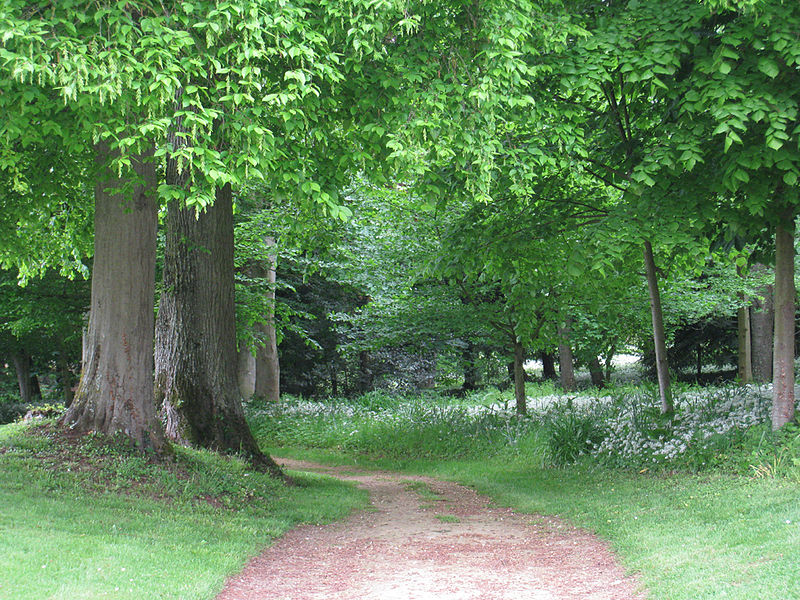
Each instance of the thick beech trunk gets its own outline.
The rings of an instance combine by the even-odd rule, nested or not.
[[[672,413],[674,409],[672,400],[669,371],[666,350],[666,345],[662,309],[658,284],[657,275],[651,243],[645,240],[644,245],[644,257],[650,302],[657,375],[661,402],[661,410],[662,414]]]
[[[563,391],[575,391],[576,387],[574,368],[574,361],[570,341],[570,334],[571,320],[567,319],[563,325],[559,323],[558,330],[558,345],[559,361],[560,383]]]
[[[157,183],[155,166],[144,157],[138,157],[132,166],[141,179],[134,189],[132,199],[125,201],[121,196],[108,194],[105,189],[119,187],[123,184],[106,171],[108,178],[95,187],[95,247],[92,277],[90,317],[85,339],[81,379],[72,403],[62,420],[63,424],[77,432],[97,431],[106,434],[122,433],[136,444],[160,453],[167,449],[162,428],[157,418],[153,394],[153,341],[157,215],[158,207],[155,196]],[[109,153],[108,147],[101,143],[98,147],[98,160],[104,163]]]
[[[602,389],[605,385],[604,372],[598,357],[593,357],[589,362],[589,367],[592,384],[599,389]]]
[[[258,468],[282,475],[280,468],[260,450],[245,419],[238,387],[235,327],[232,199],[230,186],[217,189],[215,204],[198,215],[193,208],[182,208],[173,201],[168,208],[162,296],[157,320],[155,361],[156,373],[156,397],[161,409],[168,437],[182,443],[189,443],[219,451],[242,453]],[[168,165],[167,181],[176,176]]]
[[[775,431],[792,420],[795,412],[794,375],[795,304],[794,259],[794,213],[788,210],[782,217],[776,229],[776,258],[774,296],[774,311],[773,390],[772,427]]]
[[[264,345],[258,347],[255,359],[256,378],[255,383],[255,395],[272,402],[278,402],[280,398],[280,372],[274,311],[277,255],[269,254],[266,272],[269,289],[267,297],[272,307],[264,323],[256,325],[263,338]],[[267,238],[265,242],[268,247],[275,247],[275,238]]]
[[[540,359],[542,363],[543,373],[543,379],[548,380],[556,380],[558,377],[555,367],[555,359],[554,355],[548,352],[542,352],[540,355]]]
[[[752,366],[751,333],[750,312],[747,306],[738,309],[737,317],[738,331],[738,378],[741,383],[751,383],[753,379]]]
[[[524,366],[525,354],[523,346],[519,341],[515,341],[514,346],[514,361],[513,365],[514,377],[514,387],[516,407],[516,414],[523,416],[527,414],[527,407],[525,385],[525,377]]]
[[[773,285],[767,285],[759,291],[759,296],[754,301],[750,311],[752,358],[752,374],[755,381],[762,383],[768,382],[772,379],[773,327]],[[766,266],[757,264],[752,269],[759,272],[766,270]]]

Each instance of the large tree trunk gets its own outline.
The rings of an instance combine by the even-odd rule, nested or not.
[[[776,430],[792,420],[795,413],[794,374],[795,310],[794,255],[794,213],[788,210],[782,217],[776,229],[776,259],[774,297],[775,318],[774,324],[772,429]]]
[[[755,381],[762,383],[769,382],[772,378],[773,324],[773,285],[766,285],[759,292],[760,297],[756,297],[750,310],[752,357],[752,374]],[[767,269],[764,265],[756,264],[752,270],[761,273]]]
[[[602,389],[605,385],[604,372],[598,357],[593,357],[589,362],[589,367],[592,384],[598,389]]]
[[[523,346],[519,341],[515,341],[514,346],[514,387],[516,407],[516,414],[523,416],[527,414],[527,407],[525,385],[525,375],[524,366],[525,354]]]
[[[644,257],[650,302],[657,375],[661,402],[661,414],[668,414],[674,411],[671,392],[669,371],[667,357],[664,325],[657,275],[651,243],[645,240],[644,245]]]
[[[260,450],[245,419],[237,382],[237,364],[235,326],[232,199],[230,185],[217,190],[214,204],[198,215],[193,208],[183,208],[173,201],[168,207],[162,296],[157,320],[155,361],[156,373],[156,394],[165,422],[167,436],[171,439],[219,451],[242,453],[257,467],[282,477],[280,467]],[[168,165],[167,181],[178,179],[173,165]]]
[[[560,382],[562,390],[568,392],[575,391],[576,386],[573,355],[570,343],[570,333],[571,321],[568,317],[563,324],[559,324],[557,329],[558,337],[559,368],[560,376]]]
[[[268,256],[268,262],[266,275],[269,286],[267,298],[271,306],[270,313],[266,317],[265,322],[256,326],[263,337],[264,345],[257,348],[256,359],[256,370],[255,395],[272,402],[278,402],[280,398],[280,371],[274,310],[277,255],[273,253]],[[268,237],[265,242],[268,247],[275,247],[275,238]]]
[[[549,352],[542,352],[540,355],[540,359],[542,363],[543,373],[543,380],[556,380],[558,377],[555,367],[555,358],[553,354]]]
[[[153,394],[153,341],[157,215],[158,207],[155,195],[157,180],[155,166],[145,155],[134,159],[133,168],[140,180],[133,189],[133,199],[126,201],[119,195],[111,195],[105,190],[120,187],[123,183],[106,170],[107,179],[95,187],[95,247],[92,278],[90,318],[86,334],[81,379],[72,403],[62,420],[63,424],[78,432],[95,431],[110,435],[120,433],[131,439],[136,445],[162,453],[167,447],[161,426],[157,418]],[[104,163],[109,155],[109,147],[101,142],[97,149],[99,162]]]

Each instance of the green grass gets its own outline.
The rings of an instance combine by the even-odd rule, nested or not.
[[[297,475],[297,485],[289,488],[247,468],[241,461],[205,452],[178,449],[174,463],[155,464],[117,444],[92,436],[76,442],[62,439],[51,426],[36,429],[19,423],[0,427],[0,598],[5,600],[54,599],[211,599],[219,592],[226,576],[238,571],[248,559],[289,528],[301,522],[325,522],[342,517],[366,502],[365,493],[329,477],[309,474]]]

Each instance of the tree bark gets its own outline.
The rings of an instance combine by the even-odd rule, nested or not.
[[[589,362],[589,367],[592,384],[598,389],[602,389],[605,385],[604,373],[598,357],[593,357]]]
[[[193,208],[183,208],[173,201],[168,207],[162,296],[157,320],[155,361],[156,373],[156,396],[165,422],[166,434],[170,439],[219,451],[244,454],[255,467],[282,477],[280,467],[260,450],[245,419],[238,387],[235,325],[232,196],[229,185],[217,190],[214,204],[198,215]],[[167,181],[178,179],[174,165],[168,164]]]
[[[240,393],[243,399],[248,400],[253,397],[255,392],[256,378],[256,358],[247,347],[240,349],[237,353],[238,357],[237,364],[237,380]]]
[[[672,413],[674,409],[672,400],[669,371],[666,350],[665,334],[662,309],[658,284],[657,275],[651,243],[645,240],[644,245],[644,257],[650,302],[657,375],[662,414]]]
[[[525,384],[525,375],[524,366],[525,354],[523,346],[519,341],[514,341],[514,387],[516,407],[516,413],[521,416],[527,415],[527,408]]]
[[[274,311],[277,255],[271,252],[268,256],[267,272],[266,272],[269,289],[267,293],[267,298],[272,307],[268,315],[265,315],[265,322],[256,326],[263,337],[264,345],[257,348],[255,363],[256,376],[255,385],[255,395],[271,402],[278,402],[280,398],[280,371]],[[275,247],[275,238],[267,237],[264,243],[269,247]]]
[[[559,362],[560,382],[562,390],[568,392],[575,391],[576,385],[574,370],[574,361],[572,351],[570,344],[570,333],[571,321],[568,317],[563,324],[559,324],[557,330],[559,340],[558,344]]]
[[[30,358],[25,351],[19,351],[12,354],[12,361],[14,365],[17,378],[19,392],[22,403],[30,403],[32,398],[30,363]]]
[[[540,359],[542,363],[543,371],[543,379],[548,380],[556,380],[558,377],[555,367],[555,358],[553,354],[548,352],[542,352],[540,355]]]
[[[755,381],[762,383],[769,382],[772,378],[773,324],[773,285],[766,285],[759,292],[760,297],[756,297],[750,310],[752,357],[752,374]],[[757,264],[751,269],[755,272],[763,272],[767,268],[763,265]]]
[[[469,391],[477,389],[478,385],[478,370],[475,357],[476,352],[474,344],[472,342],[468,342],[462,351],[463,379],[462,391]]]
[[[777,430],[794,418],[795,410],[794,377],[795,308],[794,255],[794,211],[787,210],[782,216],[776,230],[776,259],[774,294],[775,319],[774,324],[772,429]]]
[[[155,195],[157,177],[154,164],[144,155],[133,158],[133,168],[140,181],[135,185],[132,198],[126,202],[122,196],[109,194],[107,188],[120,188],[123,183],[106,169],[105,179],[95,187],[95,248],[92,277],[90,317],[86,333],[81,377],[73,402],[62,419],[63,424],[77,432],[97,431],[108,435],[120,433],[132,440],[139,447],[151,449],[160,454],[168,450],[162,428],[157,418],[153,394],[153,340],[157,217],[158,207]],[[103,165],[111,152],[105,143],[97,145],[97,159]]]
[[[753,379],[752,368],[751,332],[750,313],[748,307],[744,306],[738,309],[737,317],[738,333],[738,378],[741,384],[751,383]]]
[[[62,389],[62,397],[65,407],[69,408],[73,401],[74,393],[72,388],[73,384],[73,375],[65,352],[62,347],[59,351],[57,359],[58,378]]]

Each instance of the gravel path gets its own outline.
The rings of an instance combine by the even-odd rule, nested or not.
[[[642,600],[646,597],[634,577],[626,576],[605,544],[596,538],[557,519],[522,515],[492,505],[487,499],[458,484],[385,472],[357,472],[350,468],[327,467],[280,458],[285,468],[326,473],[358,484],[370,492],[371,508],[354,514],[349,519],[326,526],[304,526],[291,531],[249,563],[241,573],[229,580],[217,600],[602,600]]]

